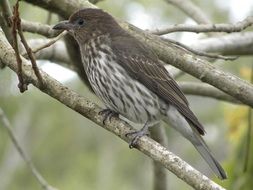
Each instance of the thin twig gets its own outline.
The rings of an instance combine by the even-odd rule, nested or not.
[[[27,86],[27,85],[24,81],[22,74],[22,61],[19,52],[17,38],[17,25],[19,16],[18,9],[18,2],[14,7],[13,12],[13,16],[14,14],[12,21],[12,27],[13,45],[13,49],[14,49],[17,62],[18,67],[18,71],[17,73],[19,81],[18,88],[19,88],[21,93],[22,93],[28,89]]]
[[[163,38],[163,40],[167,41],[176,45],[176,47],[178,47],[182,48],[199,56],[203,56],[205,57],[217,59],[228,60],[234,60],[238,58],[237,56],[226,56],[220,55],[209,53],[204,52],[196,50],[193,49],[177,41],[171,39],[167,39]]]
[[[46,48],[36,53],[35,52],[36,60],[48,60],[52,62],[57,63],[75,72],[77,72],[76,68],[71,62],[68,54],[66,48],[65,43],[62,41],[60,40],[58,41],[49,47]],[[51,40],[47,39],[29,39],[28,43],[32,49],[34,49],[43,45],[49,41]]]
[[[20,156],[12,142],[10,140],[10,144],[9,141],[4,148],[4,152],[1,154],[0,173],[0,180],[1,178],[0,189],[2,190],[6,190],[11,188],[7,188],[13,183],[13,179],[16,174],[17,170],[18,172],[21,165],[22,167],[24,162],[23,160]],[[27,134],[28,131],[31,126],[31,121],[34,117],[27,117],[27,112],[33,112],[35,107],[34,106],[33,102],[27,102],[26,106],[23,106],[21,109],[15,110],[15,115],[12,119],[11,124],[12,122],[12,129],[14,130],[16,139],[18,139],[20,145],[30,145],[30,137],[26,138]],[[6,132],[8,132],[3,128],[2,130],[2,125],[0,121],[0,129],[1,133]]]
[[[38,78],[39,84],[40,87],[43,88],[43,80],[40,73],[38,68],[37,65],[34,55],[31,49],[26,41],[26,40],[23,34],[21,24],[21,20],[19,16],[19,10],[18,12],[19,4],[19,0],[17,0],[17,2],[15,6],[14,5],[14,10],[16,14],[14,15],[19,36],[20,36],[21,41],[25,48],[28,56],[31,62],[32,66],[32,67],[37,78]]]
[[[27,165],[28,167],[31,171],[33,175],[37,180],[40,184],[44,190],[55,190],[57,189],[53,187],[47,183],[47,182],[37,170],[34,165],[30,159],[26,154],[22,147],[20,145],[15,135],[14,131],[13,131],[10,123],[7,117],[4,113],[2,109],[0,107],[0,120],[3,126],[7,131],[10,138],[18,152],[23,159]]]
[[[250,155],[250,149],[251,139],[252,123],[252,109],[250,106],[248,109],[248,127],[246,141],[246,151],[244,163],[244,167],[243,171],[246,172],[247,172],[249,159]],[[253,83],[253,63],[251,66],[251,83]]]
[[[19,33],[21,40],[21,41],[23,44],[27,52],[28,56],[31,61],[33,70],[34,70],[35,75],[36,75],[40,84],[41,88],[43,88],[43,80],[40,73],[39,69],[38,69],[36,61],[33,53],[31,49],[28,45],[23,34],[21,30],[20,25],[19,26],[18,33]]]
[[[197,33],[204,32],[225,32],[229,33],[234,32],[239,32],[253,25],[253,17],[251,16],[252,17],[248,17],[242,21],[238,22],[234,24],[220,23],[222,24],[202,24],[198,25],[180,24],[167,27],[169,28],[163,29],[157,29],[153,31],[148,31],[151,32],[153,34],[159,35],[163,35],[174,32],[193,32]]]
[[[41,50],[50,46],[55,43],[61,38],[68,33],[66,32],[68,31],[64,31],[61,33],[56,37],[44,44],[40,46],[35,49],[32,50],[33,53],[36,53]],[[25,54],[24,56],[26,56]]]

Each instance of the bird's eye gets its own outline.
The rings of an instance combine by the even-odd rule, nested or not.
[[[80,27],[81,26],[84,24],[84,20],[83,19],[79,19],[77,23]]]

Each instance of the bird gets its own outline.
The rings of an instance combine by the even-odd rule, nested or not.
[[[120,115],[135,123],[143,124],[142,129],[125,135],[132,137],[130,147],[136,146],[139,139],[143,136],[148,134],[148,129],[161,121],[165,121],[184,137],[190,141],[207,163],[218,178],[223,179],[227,178],[226,172],[212,154],[209,148],[202,137],[205,133],[204,128],[190,108],[188,101],[178,85],[153,51],[143,43],[120,26],[116,20],[108,13],[101,9],[91,8],[85,8],[77,11],[70,16],[69,20],[61,21],[52,28],[58,30],[67,30],[69,34],[73,36],[79,46],[82,62],[88,79],[95,93],[104,103],[106,108],[100,112],[105,117],[104,121],[109,118]]]

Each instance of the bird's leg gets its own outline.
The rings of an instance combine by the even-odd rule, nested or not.
[[[103,122],[104,126],[107,119],[108,120],[111,122],[111,118],[113,117],[117,117],[120,115],[118,113],[108,108],[104,109],[99,112],[99,114],[104,116]]]
[[[136,147],[138,140],[143,136],[148,135],[149,137],[149,132],[148,127],[149,129],[148,120],[141,129],[137,131],[131,132],[125,134],[126,137],[131,136],[133,137],[129,144],[129,147],[130,149]]]

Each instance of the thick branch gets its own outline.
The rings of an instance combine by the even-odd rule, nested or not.
[[[96,6],[92,4],[87,0],[61,0],[60,2],[56,0],[23,0],[25,1],[40,7],[44,8],[49,11],[51,11],[60,15],[65,19],[68,19],[71,14],[75,11],[81,8],[97,8]]]
[[[97,8],[96,6],[90,3],[86,0],[77,0],[73,1],[67,0],[61,0],[61,4],[57,1],[51,0],[23,0],[30,3],[44,8],[60,15],[64,18],[66,19],[75,11],[81,8],[81,7],[86,8]],[[202,11],[191,2],[188,0],[166,0],[167,2],[172,4],[176,6],[182,10],[191,17],[198,23],[203,24],[207,24],[211,22],[209,20]]]
[[[179,85],[185,94],[192,95],[196,95],[206,97],[216,98],[215,99],[229,102],[234,103],[240,103],[239,101],[223,92],[207,84],[202,83],[190,82],[180,82]]]
[[[209,38],[200,40],[191,45],[191,48],[207,52],[217,52],[224,55],[252,55],[253,53],[253,32],[246,32],[242,33],[238,33],[230,34],[222,36]]]
[[[230,60],[234,60],[238,58],[239,57],[232,56],[234,57],[230,57],[216,54],[210,53],[205,52],[194,49],[177,41],[170,39],[162,39],[168,43],[171,43],[176,46],[187,51],[187,52],[191,53],[196,56],[199,56],[207,58],[216,59]]]
[[[36,23],[38,22],[33,22],[25,20],[22,20],[21,22],[22,26],[22,30],[26,32],[29,32],[42,35],[49,38],[57,36],[60,32],[56,30],[54,30],[53,31],[52,26],[46,24]]]
[[[126,139],[125,134],[131,131],[132,128],[125,122],[117,118],[112,118],[111,122],[103,126],[103,119],[99,112],[102,109],[95,104],[87,100],[63,85],[49,76],[45,73],[41,71],[41,72],[45,86],[44,88],[40,90],[52,97],[61,102],[65,105],[109,131],[115,134],[122,139],[128,142],[131,140],[127,138]],[[138,142],[138,149],[145,154],[150,157],[154,160],[161,163],[163,166],[171,171],[181,179],[196,189],[201,189],[205,190],[212,189],[224,189],[213,182],[196,170],[194,169],[178,157],[171,153],[158,143],[151,139],[146,136],[141,138]],[[10,45],[4,36],[3,32],[0,31],[0,61],[1,61],[14,71],[17,72],[17,67],[15,57],[15,53]],[[26,81],[31,83],[39,89],[38,81],[31,67],[28,63],[29,62],[22,57],[23,65],[23,75]]]

